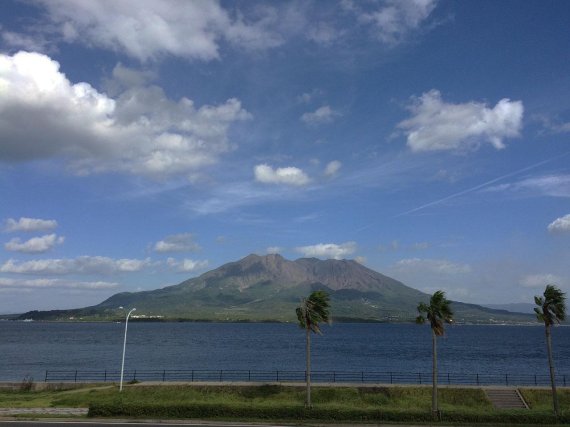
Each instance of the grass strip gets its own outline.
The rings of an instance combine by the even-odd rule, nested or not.
[[[190,405],[186,404],[162,404],[109,403],[105,404],[94,404],[89,407],[88,417],[168,418],[182,419],[187,418],[200,419],[253,420],[266,421],[270,420],[277,421],[287,420],[294,421],[349,422],[433,422],[430,411],[410,410],[343,408],[328,408],[316,407],[309,409],[299,406],[224,405],[199,403]],[[558,420],[549,412],[540,411],[532,412],[522,410],[497,412],[465,411],[443,411],[441,422],[521,424],[554,424],[558,422],[570,422],[570,415],[567,414]]]
[[[334,387],[317,385],[313,387],[313,409],[304,409],[305,387],[269,384],[240,386],[232,385],[154,385],[141,383],[127,386],[120,394],[116,385],[111,385],[69,390],[25,391],[0,392],[0,407],[80,407],[89,408],[89,415],[93,417],[178,418],[277,421],[367,422],[431,422],[431,388],[418,386]],[[532,409],[507,411],[495,409],[482,389],[443,387],[438,392],[443,421],[453,423],[547,424],[557,422],[552,414],[550,390],[544,389],[520,389]],[[563,417],[557,421],[570,422],[570,389],[561,389],[559,394]]]

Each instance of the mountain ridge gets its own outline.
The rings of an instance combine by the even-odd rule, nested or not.
[[[117,293],[97,305],[74,310],[38,311],[25,313],[21,317],[39,320],[105,320],[120,317],[119,307],[137,307],[137,315],[146,315],[146,318],[220,321],[295,321],[294,310],[300,300],[313,290],[322,289],[330,293],[333,317],[348,320],[377,321],[411,321],[415,318],[417,303],[428,301],[430,296],[399,281],[369,268],[353,260],[322,260],[315,258],[300,258],[291,262],[278,254],[261,255],[251,254],[239,260],[231,262],[175,285],[149,291]],[[487,308],[473,304],[453,302],[457,321],[469,323],[514,323],[531,321],[530,316]]]

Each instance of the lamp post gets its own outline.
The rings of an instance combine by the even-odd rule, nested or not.
[[[120,382],[120,390],[118,391],[122,391],[123,385],[124,364],[125,360],[126,344],[128,323],[129,317],[136,308],[132,308],[128,313],[126,317],[125,328],[124,341],[122,359],[121,373]]]

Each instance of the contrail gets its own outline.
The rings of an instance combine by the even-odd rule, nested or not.
[[[553,157],[518,170],[493,179],[486,182],[462,191],[453,194],[448,196],[401,213],[395,216],[394,218],[406,215],[423,209],[432,206],[436,205],[449,200],[478,190],[494,183],[502,180],[541,166],[545,164],[561,158],[567,156],[570,152],[568,151],[559,156]]]
[[[458,192],[437,200],[428,203],[404,212],[396,215],[392,218],[396,218],[416,212],[431,206],[433,206],[480,189],[502,180],[525,172],[536,168],[553,161],[564,157],[570,154],[570,150],[562,154],[539,162],[515,171],[493,179],[486,182],[462,191]],[[369,228],[375,224],[374,222],[357,229],[356,232],[359,232]]]

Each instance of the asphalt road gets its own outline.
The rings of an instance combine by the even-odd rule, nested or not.
[[[191,421],[150,421],[137,422],[125,420],[101,420],[71,421],[54,420],[28,421],[4,421],[0,420],[0,426],[5,427],[94,427],[105,426],[146,427],[168,427],[172,426],[191,427],[291,427],[295,424],[273,424],[243,423],[235,422],[235,423]],[[370,424],[360,426],[356,424],[326,424],[330,427],[370,427]],[[397,424],[398,427],[426,427],[426,425],[411,425]],[[378,424],[374,424],[374,427],[394,427],[394,424],[388,425]],[[467,424],[460,427],[469,427]],[[320,424],[312,424],[316,427]],[[447,427],[455,427],[453,426],[447,425]]]
[[[195,427],[291,427],[291,425],[263,424],[235,423],[204,422],[194,421],[190,421],[186,422],[182,421],[162,421],[158,422],[154,421],[139,422],[127,421],[107,420],[69,421],[54,420],[52,421],[47,420],[35,421],[0,421],[0,426],[5,427],[89,427],[116,425],[114,426],[145,427],[159,427],[172,426]]]

